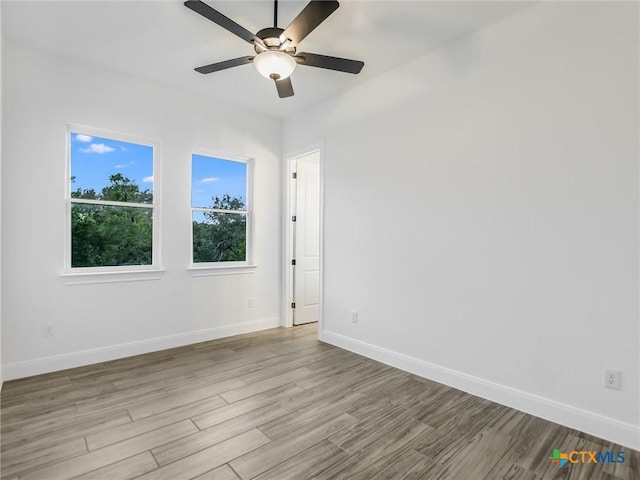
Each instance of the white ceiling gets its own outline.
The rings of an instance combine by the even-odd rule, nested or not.
[[[194,67],[254,53],[251,45],[183,6],[182,1],[3,1],[2,5],[2,32],[5,38],[34,46],[41,49],[201,94],[254,111],[278,117],[288,116],[345,91],[377,75],[409,61],[454,39],[486,26],[530,5],[530,2],[508,1],[364,1],[342,0],[339,8],[301,43],[298,50],[362,60],[366,65],[359,76],[304,66],[297,68],[292,77],[296,96],[279,100],[273,82],[260,76],[251,64],[207,75],[194,72]],[[209,4],[247,29],[254,32],[273,23],[273,4],[270,0],[248,1],[224,1],[206,0]],[[292,0],[279,2],[279,26],[284,28],[308,2]]]

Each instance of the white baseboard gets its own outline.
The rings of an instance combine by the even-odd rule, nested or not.
[[[280,326],[280,318],[265,319],[183,333],[150,339],[64,354],[5,364],[3,368],[2,376],[4,381],[83,366],[102,362],[195,343],[273,328]]]
[[[380,347],[329,331],[325,330],[319,334],[320,340],[414,374],[527,413],[607,440],[640,451],[640,427],[552,400],[492,382]]]

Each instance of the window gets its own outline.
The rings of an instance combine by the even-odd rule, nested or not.
[[[83,127],[70,126],[68,133],[69,177],[68,211],[69,225],[68,260],[67,264],[71,271],[110,271],[137,270],[157,265],[157,228],[155,220],[157,216],[157,197],[154,186],[154,169],[158,147],[156,143],[130,136]]]
[[[219,265],[231,262],[235,265],[239,262],[250,263],[249,232],[249,218],[251,210],[249,188],[251,177],[251,161],[224,159],[206,155],[192,154],[192,261],[194,265],[211,264]]]

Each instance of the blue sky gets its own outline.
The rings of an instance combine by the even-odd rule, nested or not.
[[[247,167],[246,163],[230,161],[201,155],[192,155],[192,207],[209,207],[212,203],[211,199],[215,196],[221,196],[227,192],[231,197],[241,197],[246,205],[246,193]]]
[[[71,186],[71,190],[93,188],[97,193],[109,184],[109,176],[119,173],[133,181],[143,190],[153,190],[153,147],[71,132],[71,175],[76,177]],[[196,154],[192,155],[192,207],[211,207],[213,196],[221,196],[226,193],[234,197],[241,197],[246,204],[247,164],[240,162],[236,162]],[[185,160],[184,165],[189,165]]]
[[[119,173],[133,181],[143,190],[153,190],[153,147],[75,133],[71,133],[71,176],[76,176],[75,181],[71,185],[71,190],[92,188],[98,193],[105,187],[109,185],[109,176],[114,174]]]

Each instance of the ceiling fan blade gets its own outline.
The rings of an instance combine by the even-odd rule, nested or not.
[[[230,68],[251,63],[253,62],[254,56],[244,56],[246,57],[241,57],[207,65],[196,68],[194,70],[200,73],[206,74]]]
[[[322,55],[305,52],[301,52],[294,57],[299,64],[309,66],[333,70],[349,73],[356,74],[360,73],[364,65],[364,62],[342,58]]]
[[[299,43],[332,13],[339,7],[339,2],[334,0],[311,0],[290,24],[280,36],[280,40],[284,42],[287,39],[291,40],[290,45],[295,46]]]
[[[275,82],[279,97],[282,98],[290,97],[294,95],[294,93],[290,77],[284,78],[286,79],[275,80]]]
[[[183,3],[188,8],[210,20],[218,25],[250,43],[257,43],[264,45],[262,40],[249,31],[213,8],[199,0],[188,0]]]

